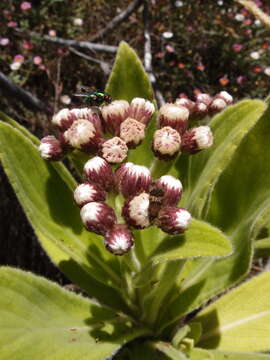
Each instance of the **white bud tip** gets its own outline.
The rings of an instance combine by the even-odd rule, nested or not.
[[[206,126],[201,126],[199,127],[194,129],[195,133],[194,135],[194,139],[196,140],[199,150],[206,149],[212,146],[213,142],[213,135],[211,130],[210,127]]]

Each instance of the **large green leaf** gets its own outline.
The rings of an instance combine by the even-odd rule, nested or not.
[[[42,245],[50,257],[71,280],[81,286],[93,296],[97,296],[100,300],[119,308],[121,301],[117,292],[112,288],[118,288],[120,284],[117,259],[105,250],[100,237],[90,234],[83,228],[79,214],[79,210],[75,207],[71,190],[56,170],[54,165],[42,160],[36,147],[19,131],[4,123],[0,123],[0,158],[5,170],[22,206]],[[108,296],[113,292],[114,296]]]
[[[211,355],[213,355],[213,360],[270,360],[270,355],[264,354],[249,353],[231,352],[214,351],[210,351]]]
[[[257,276],[228,293],[214,303],[203,310],[195,319],[195,321],[201,322],[203,330],[199,345],[206,348],[223,350],[224,351],[270,351],[270,308],[269,304],[270,284],[270,271],[266,272]]]
[[[160,342],[162,341],[155,343],[153,343],[153,346],[161,352],[165,354],[168,359],[175,360],[186,360],[188,359],[186,355],[180,350],[177,349],[170,344],[166,342]]]
[[[270,237],[268,237],[256,241],[255,244],[255,251],[256,249],[255,255],[258,257],[265,257],[270,255]]]
[[[141,328],[134,329],[127,319],[119,317],[117,313],[93,303],[87,299],[64,290],[57,285],[33,274],[10,268],[3,267],[0,271],[0,352],[0,360],[27,360],[32,359],[69,360],[81,360],[85,359],[98,360],[106,359],[111,356],[125,343],[141,335],[145,334],[145,330]]]
[[[153,100],[153,91],[150,82],[141,62],[136,53],[126,42],[122,41],[118,48],[117,54],[113,68],[106,86],[106,91],[111,94],[114,100],[119,99],[124,99],[130,101],[136,97],[142,97],[151,101]]]

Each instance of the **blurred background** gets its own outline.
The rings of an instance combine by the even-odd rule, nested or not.
[[[148,0],[91,0],[41,0],[31,1],[5,0],[0,2],[0,110],[18,121],[39,137],[50,133],[50,121],[52,114],[62,108],[76,105],[74,95],[82,85],[103,91],[112,66],[119,42],[124,39],[135,49],[146,66],[160,101],[174,101],[177,97],[186,96],[192,97],[200,92],[216,93],[224,89],[232,94],[237,101],[245,97],[264,98],[270,93],[270,30],[244,6],[233,0]],[[65,283],[66,281],[53,266],[38,245],[32,230],[27,221],[5,176],[1,170],[0,185],[0,237],[1,241],[0,264],[7,264],[27,269]],[[266,14],[270,14],[270,1],[254,0],[255,5]]]

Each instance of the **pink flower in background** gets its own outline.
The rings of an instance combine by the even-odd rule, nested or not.
[[[252,20],[250,19],[245,19],[243,23],[244,25],[248,26],[252,24]]]
[[[202,93],[200,89],[194,89],[193,92],[194,96],[198,95]]]
[[[11,41],[7,38],[0,38],[0,44],[1,46],[5,46],[9,44],[10,42]]]
[[[32,7],[31,3],[27,1],[23,1],[25,2],[22,2],[20,6],[21,10],[25,11],[31,9]]]
[[[238,44],[234,44],[232,47],[235,52],[240,52],[242,50],[243,46],[244,45]]]
[[[236,82],[240,85],[244,83],[246,79],[244,76],[241,75],[237,77]]]
[[[270,76],[270,66],[269,66],[264,69],[264,73],[265,75]]]
[[[205,66],[201,63],[200,63],[196,66],[197,70],[202,71],[206,70],[205,69]]]
[[[42,62],[42,58],[39,56],[35,56],[33,59],[33,63],[36,65],[40,65]]]
[[[17,22],[13,21],[9,21],[7,24],[8,27],[13,28],[17,27],[18,26]]]
[[[178,68],[183,69],[184,69],[186,65],[183,63],[178,63]]]
[[[56,35],[56,31],[52,29],[50,31],[49,29],[48,35],[52,37],[55,37]]]
[[[258,73],[262,72],[262,67],[258,65],[256,67],[255,65],[252,69],[253,72]]]
[[[164,56],[164,52],[157,52],[155,55],[156,58],[163,58]]]
[[[37,67],[41,70],[46,70],[46,69],[45,65],[42,64]]]
[[[246,35],[251,35],[252,34],[252,30],[250,29],[248,29],[245,31]]]
[[[25,59],[23,55],[19,54],[18,54],[14,56],[13,61],[13,62],[22,63],[23,63]]]
[[[10,69],[13,71],[17,71],[21,66],[21,63],[19,62],[12,62],[10,65]]]
[[[71,102],[71,98],[67,95],[63,95],[60,97],[60,101],[64,104],[69,105]]]
[[[23,40],[22,47],[27,50],[32,50],[34,46],[32,43],[26,40]]]
[[[166,50],[171,53],[175,51],[174,47],[170,45],[166,45]]]
[[[221,78],[220,77],[219,82],[222,86],[225,86],[231,81],[225,76]]]
[[[262,1],[258,0],[256,0],[254,1],[257,6],[260,7],[263,5]]]

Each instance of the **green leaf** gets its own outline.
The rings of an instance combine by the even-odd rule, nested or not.
[[[197,348],[193,348],[190,353],[190,360],[214,360],[212,353],[204,349]]]
[[[213,360],[270,360],[270,355],[264,354],[247,353],[233,352],[232,352],[211,351],[210,351],[213,356]]]
[[[31,359],[70,360],[82,359],[101,360],[111,356],[125,343],[147,332],[143,328],[134,329],[128,320],[120,317],[116,312],[106,309],[87,299],[64,290],[57,285],[33,274],[10,268],[4,267],[0,271],[0,287],[1,291],[0,304],[0,338],[1,360],[27,360]]]
[[[83,228],[78,209],[74,205],[72,192],[70,186],[65,183],[53,164],[46,162],[41,158],[37,149],[21,132],[4,123],[0,123],[0,159],[16,194],[41,244],[54,263],[58,265],[61,271],[72,280],[91,294],[107,304],[119,308],[123,303],[116,290],[120,285],[119,271],[117,259],[105,250],[100,237],[89,233]]]
[[[153,91],[150,82],[141,62],[136,53],[126,42],[122,41],[118,48],[117,54],[113,68],[106,87],[106,92],[110,93],[114,100],[119,99],[124,99],[130,101],[135,97],[141,97],[153,101]]]
[[[253,278],[249,281],[228,293],[211,305],[204,309],[201,313],[196,316],[195,321],[201,322],[203,330],[203,334],[198,344],[206,348],[223,350],[224,351],[266,351],[270,349],[270,345],[269,341],[270,335],[270,313],[269,304],[270,282],[270,270]]]
[[[162,341],[155,343],[153,343],[153,346],[166,355],[168,359],[175,360],[187,360],[187,358],[185,354],[182,351],[175,348],[170,344],[166,342],[160,342]]]
[[[270,237],[268,237],[263,239],[257,240],[255,241],[255,245],[256,257],[262,257],[269,256],[270,254]]]

